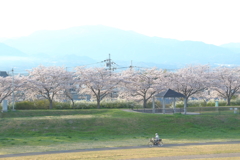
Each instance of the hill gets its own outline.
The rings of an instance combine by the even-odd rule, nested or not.
[[[0,43],[0,56],[17,56],[22,57],[27,56],[26,54],[19,50],[15,48],[9,46],[3,43]]]
[[[226,48],[232,51],[240,54],[240,43],[227,43],[229,44],[225,44],[221,45],[221,47]]]
[[[177,115],[137,113],[123,111],[115,109],[71,109],[67,110],[18,110],[14,112],[10,112],[0,113],[1,120],[0,125],[3,126],[0,131],[1,140],[0,147],[1,153],[8,151],[11,153],[31,151],[32,152],[41,151],[45,149],[50,150],[69,150],[70,146],[73,149],[79,149],[80,147],[91,148],[123,146],[138,146],[147,145],[148,140],[157,132],[166,143],[173,142],[204,142],[218,140],[224,141],[233,140],[239,140],[239,133],[240,129],[239,122],[239,114],[218,115]]]
[[[9,71],[13,68],[25,68],[25,69],[29,68],[29,67],[33,61],[32,60],[28,55],[21,51],[13,47],[11,47],[3,43],[0,43],[0,57],[1,61],[0,66],[0,70],[5,71]]]
[[[240,58],[240,54],[233,51],[228,48],[192,41],[180,41],[171,39],[156,37],[150,37],[131,31],[126,31],[109,27],[98,25],[100,26],[83,26],[70,28],[68,29],[52,31],[38,31],[26,37],[4,41],[8,45],[16,48],[30,55],[39,54],[39,55],[44,54],[57,57],[67,55],[86,56],[97,61],[104,60],[110,52],[113,59],[119,61],[126,61],[130,62],[132,60],[136,62],[141,62],[172,65],[199,64],[239,64],[240,62],[236,59]]]

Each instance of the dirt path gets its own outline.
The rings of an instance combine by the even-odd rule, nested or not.
[[[130,112],[141,113],[152,113],[152,112],[150,109],[151,112],[147,111],[149,112],[145,112],[142,110],[138,110],[126,109],[122,109],[122,111]],[[197,112],[188,112],[185,114],[190,115],[198,115],[201,113]],[[157,113],[159,112],[155,113],[153,114],[164,114],[162,113]],[[169,113],[164,113],[166,114],[174,114],[171,112]],[[184,114],[184,112],[181,112],[181,114]]]
[[[146,158],[134,159],[130,159],[133,160],[179,160],[194,159],[209,158],[227,158],[236,157],[240,157],[240,153],[226,153],[224,154],[216,154],[200,155],[193,155],[179,156],[163,157]]]
[[[83,152],[90,151],[97,151],[114,150],[129,149],[146,148],[150,148],[146,145],[144,146],[133,146],[123,147],[105,148],[85,149],[71,150],[69,150],[54,151],[44,152],[40,152],[24,153],[14,154],[0,155],[0,158],[15,157],[27,156],[40,155],[52,154],[65,153]],[[240,142],[240,141],[232,141],[228,142],[216,142],[198,143],[194,143],[176,144],[165,144],[161,147],[167,148],[165,147],[185,146],[196,145],[201,145],[226,144],[239,144]],[[189,156],[171,157],[159,157],[156,159],[164,158],[162,159],[167,158],[166,160],[173,160],[178,159],[181,157],[183,157],[183,159],[191,159],[191,158],[193,155],[190,155],[189,158],[185,158]],[[216,154],[219,155],[226,156],[231,154]],[[240,153],[236,153],[237,157],[239,156],[240,158]],[[196,156],[205,156],[203,155],[195,155]],[[145,160],[144,158],[140,160]],[[169,159],[169,158],[173,158],[174,159]],[[214,156],[216,156],[215,153]],[[207,154],[206,156],[208,156]],[[153,158],[152,160],[154,160]]]

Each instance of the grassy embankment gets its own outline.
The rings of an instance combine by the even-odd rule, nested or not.
[[[239,153],[240,151],[240,144],[232,144],[230,145],[224,144],[220,145],[208,145],[194,146],[168,147],[162,147],[135,149],[112,150],[104,151],[79,152],[73,153],[50,154],[44,155],[25,156],[21,157],[5,158],[7,160],[30,160],[34,159],[49,160],[67,160],[65,159],[72,160],[80,159],[83,160],[93,160],[97,159],[99,160],[103,160],[112,159],[110,160],[119,159],[134,159],[141,158],[164,157],[169,157],[174,156],[179,158],[180,159],[189,159],[187,158],[181,157],[179,156],[200,155],[210,155],[209,157],[216,157],[218,156],[211,156],[212,153],[213,154],[228,154],[228,156],[229,157],[222,158],[218,157],[218,158],[206,158],[208,160],[220,160],[218,159],[227,160],[239,160],[240,157],[230,157],[232,156],[228,153]],[[205,158],[200,158],[198,158],[202,160]],[[192,159],[196,160],[195,158]]]
[[[1,130],[0,131],[0,154],[44,151],[55,150],[63,150],[89,148],[114,147],[119,146],[129,146],[146,145],[149,140],[157,131],[165,143],[199,142],[208,141],[218,141],[239,140],[240,124],[240,114],[224,115],[172,115],[150,114],[127,112],[115,109],[93,109],[91,110],[46,110],[24,111],[19,111],[4,113],[1,114],[0,123]]]

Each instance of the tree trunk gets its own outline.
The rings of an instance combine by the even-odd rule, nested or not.
[[[207,105],[207,100],[204,100],[204,107],[208,106]]]
[[[227,106],[230,106],[231,102],[231,98],[229,96],[227,99]]]
[[[187,103],[188,99],[186,97],[184,100],[184,114],[187,114]]]
[[[145,109],[147,106],[147,100],[145,99],[143,99],[143,108]]]
[[[50,98],[49,100],[49,109],[52,109],[53,107],[53,102]]]
[[[188,99],[189,97],[184,98],[186,99],[186,107],[188,107]]]
[[[100,109],[100,99],[97,98],[97,108]]]
[[[74,108],[75,104],[73,99],[71,99],[72,104],[72,108]]]

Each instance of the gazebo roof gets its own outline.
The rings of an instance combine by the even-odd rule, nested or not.
[[[0,77],[7,77],[8,75],[6,71],[0,71]]]
[[[166,98],[171,97],[175,98],[173,97],[181,97],[185,98],[186,97],[182,94],[170,89],[169,89],[165,91],[157,94],[154,96],[159,97],[161,97]]]

